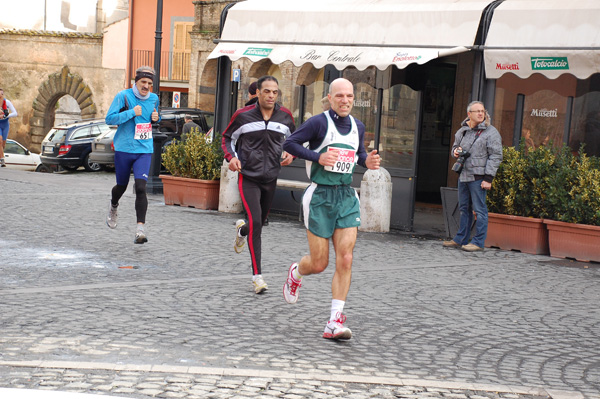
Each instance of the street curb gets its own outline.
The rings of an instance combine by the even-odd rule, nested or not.
[[[213,375],[233,377],[249,377],[272,378],[288,380],[311,380],[398,386],[411,386],[429,388],[451,389],[540,396],[555,399],[585,399],[581,392],[499,384],[481,384],[457,381],[426,380],[422,379],[352,375],[336,375],[306,372],[298,373],[284,371],[211,367],[188,366],[157,364],[120,364],[97,362],[40,361],[0,361],[0,366],[30,368],[120,371],[171,373],[199,375]],[[588,397],[589,399],[600,397]]]

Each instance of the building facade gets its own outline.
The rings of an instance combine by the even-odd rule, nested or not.
[[[368,149],[379,148],[383,166],[391,173],[393,184],[392,227],[411,230],[415,202],[440,203],[440,187],[456,186],[457,176],[451,169],[450,149],[457,129],[465,118],[467,104],[475,99],[484,101],[494,124],[501,132],[504,145],[511,146],[523,139],[531,145],[568,143],[575,152],[583,142],[589,155],[598,155],[598,117],[600,84],[600,30],[594,22],[600,17],[600,6],[591,0],[570,4],[555,0],[528,0],[462,1],[430,0],[417,3],[409,1],[376,1],[365,5],[358,1],[333,1],[326,3],[310,0],[297,4],[276,4],[262,0],[251,0],[234,5],[211,1],[195,1],[198,32],[206,21],[197,18],[209,4],[226,10],[219,20],[219,34],[212,45],[205,36],[203,47],[193,49],[199,68],[197,105],[208,109],[214,99],[217,130],[222,130],[231,113],[244,103],[248,85],[262,75],[271,74],[280,79],[281,103],[293,111],[297,124],[322,110],[321,101],[333,79],[342,76],[354,82],[356,99],[352,114],[363,121],[368,129],[364,144]],[[284,178],[306,180],[302,160],[281,171]],[[297,206],[283,191],[276,196],[274,208],[297,213]],[[201,86],[208,86],[206,76],[211,76],[218,88],[214,94]],[[357,186],[361,178],[360,172],[354,179]]]

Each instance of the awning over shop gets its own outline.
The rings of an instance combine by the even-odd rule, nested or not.
[[[484,48],[485,69],[487,78],[496,79],[506,73],[513,73],[521,78],[526,78],[536,72],[553,79],[563,74],[571,74],[580,79],[587,79],[591,74],[600,72],[600,0],[578,0],[574,1],[556,0],[505,0],[494,11]]]
[[[438,57],[466,51],[473,45],[483,10],[492,0],[425,0],[417,2],[413,0],[317,0],[294,1],[250,0],[235,4],[229,9],[222,34],[217,46],[208,58],[228,57],[233,61],[245,57],[254,62],[268,58],[277,65],[289,59],[296,67],[309,62],[319,69],[330,63],[340,70],[352,65],[361,71],[372,65],[382,70],[393,64],[402,69],[412,63],[423,64]]]

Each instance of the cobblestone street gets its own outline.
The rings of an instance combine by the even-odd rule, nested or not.
[[[358,398],[392,397],[407,398],[600,398],[600,265],[492,249],[477,254],[442,248],[440,239],[399,232],[380,234],[360,232],[355,250],[352,286],[344,309],[354,338],[346,342],[332,342],[321,337],[329,313],[333,264],[321,275],[305,277],[297,305],[286,304],[281,293],[289,265],[308,251],[305,230],[297,218],[272,215],[263,231],[263,275],[270,288],[263,296],[252,291],[249,251],[233,252],[234,223],[241,215],[164,205],[162,195],[150,195],[147,222],[148,244],[133,245],[135,229],[134,196],[130,186],[119,207],[119,226],[113,231],[104,223],[115,174],[85,172],[44,174],[2,169],[0,173],[0,197],[3,233],[0,240],[0,387],[103,394],[128,398],[331,397]]]

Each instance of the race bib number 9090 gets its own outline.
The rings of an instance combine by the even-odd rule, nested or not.
[[[354,164],[355,164],[356,154],[355,150],[345,148],[329,147],[328,151],[334,150],[338,151],[338,158],[334,166],[325,166],[324,169],[331,172],[338,173],[352,173]]]
[[[151,123],[138,123],[136,125],[134,138],[137,140],[148,140],[152,138],[152,128]]]

